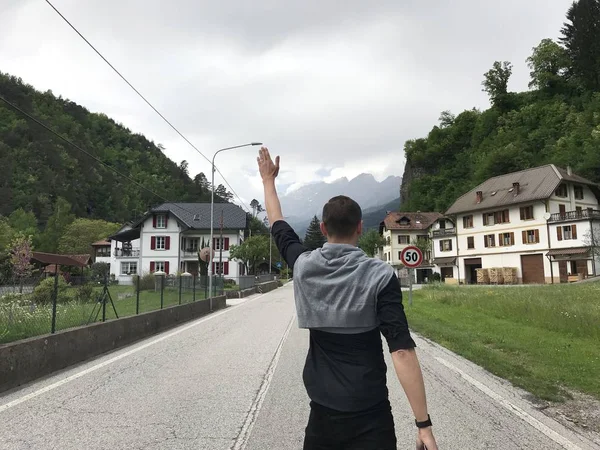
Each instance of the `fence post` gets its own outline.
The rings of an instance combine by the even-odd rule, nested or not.
[[[56,330],[56,321],[57,307],[58,285],[58,271],[57,266],[55,271],[54,278],[54,286],[52,300],[52,312],[51,329],[51,333],[54,334]]]
[[[161,275],[161,300],[160,304],[161,304],[160,308],[161,310],[163,309],[164,299],[164,279],[165,277]]]
[[[139,309],[140,291],[140,275],[138,274],[136,278],[137,278],[136,287],[136,315],[140,314],[139,313]]]
[[[107,291],[106,293],[108,282],[108,274],[109,273],[105,272],[104,277],[104,291],[102,297],[102,322],[106,322],[106,297]]]
[[[193,290],[193,302],[197,301],[196,300],[196,276],[194,275],[192,276]]]
[[[179,278],[179,305],[181,305],[182,293],[182,276],[180,273]]]

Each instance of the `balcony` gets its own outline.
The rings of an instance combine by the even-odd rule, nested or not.
[[[198,249],[190,248],[186,248],[188,249],[182,249],[181,252],[183,257],[186,258],[193,258],[197,259],[198,257]]]
[[[583,210],[579,211],[570,211],[563,213],[553,213],[547,221],[551,223],[556,222],[560,222],[582,220],[600,220],[600,210]]]
[[[138,248],[124,249],[120,248],[116,248],[114,251],[114,256],[117,258],[136,258],[140,256],[140,249]]]
[[[433,230],[433,238],[437,238],[448,237],[456,236],[456,228],[447,228],[449,229],[445,229]]]

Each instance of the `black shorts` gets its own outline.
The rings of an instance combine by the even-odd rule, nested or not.
[[[311,402],[311,411],[305,434],[304,450],[397,450],[397,444],[394,423],[390,404],[387,400],[365,411],[353,412],[339,412]]]

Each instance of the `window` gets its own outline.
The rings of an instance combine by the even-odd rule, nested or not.
[[[474,249],[475,247],[474,237],[472,236],[468,237],[467,238],[467,248],[470,249]]]
[[[410,236],[406,235],[399,235],[398,238],[398,244],[404,245],[408,245],[410,242]]]
[[[165,272],[165,262],[163,261],[158,261],[154,263],[154,271],[157,272]]]
[[[505,247],[514,245],[514,234],[513,232],[510,232],[506,233],[501,233],[499,234],[499,238],[498,240],[499,246]]]
[[[540,242],[539,234],[539,230],[535,229],[536,230],[526,230],[522,231],[522,238],[523,244],[535,244]]]
[[[183,250],[187,252],[196,252],[199,248],[199,239],[197,238],[184,238],[183,241],[182,246],[182,250]]]
[[[567,185],[563,183],[556,189],[555,194],[558,197],[568,197],[568,194]]]
[[[584,194],[583,187],[579,185],[575,185],[574,187],[574,191],[575,199],[579,200],[583,200],[584,198]]]
[[[439,221],[439,225],[440,229],[445,229],[446,227],[446,220],[444,219],[440,219]]]
[[[166,240],[164,236],[159,236],[157,237],[156,238],[156,245],[155,249],[158,250],[165,250],[166,248]]]
[[[122,262],[121,265],[121,274],[124,275],[130,275],[137,274],[137,262]]]
[[[214,238],[213,242],[214,244],[213,246],[215,250],[229,250],[229,238]]]
[[[463,228],[467,229],[469,228],[473,228],[473,215],[463,216]]]
[[[521,207],[520,210],[520,219],[523,220],[530,220],[534,219],[533,208],[532,204],[529,206]]]
[[[96,256],[99,257],[109,257],[110,255],[110,247],[98,247],[96,250]]]
[[[491,234],[492,235],[485,235],[484,238],[484,245],[486,248],[491,247],[495,247],[495,235]]]
[[[213,270],[215,275],[229,275],[229,262],[225,261],[226,262],[214,262],[213,265]]]
[[[576,225],[570,225],[566,226],[561,226],[557,227],[557,237],[559,241],[566,240],[572,240],[577,239],[577,229]]]
[[[156,217],[156,224],[155,228],[166,228],[166,216],[163,214],[162,214],[154,216]]]
[[[452,240],[448,239],[446,240],[440,240],[439,244],[440,250],[441,251],[443,252],[452,250]]]
[[[578,217],[581,217],[582,209],[582,207],[580,206],[576,206],[576,212]]]
[[[483,222],[484,226],[506,223],[510,222],[509,213],[509,209],[493,212],[483,214]]]

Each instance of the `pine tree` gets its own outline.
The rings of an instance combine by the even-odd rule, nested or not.
[[[320,221],[315,214],[307,230],[306,235],[304,241],[304,246],[310,250],[314,250],[323,246],[326,242],[325,236],[321,233],[320,226]]]
[[[565,47],[571,60],[571,66],[570,74],[589,90],[600,90],[600,0],[578,0],[572,4],[567,14],[567,21],[562,29],[562,36],[560,40]]]

